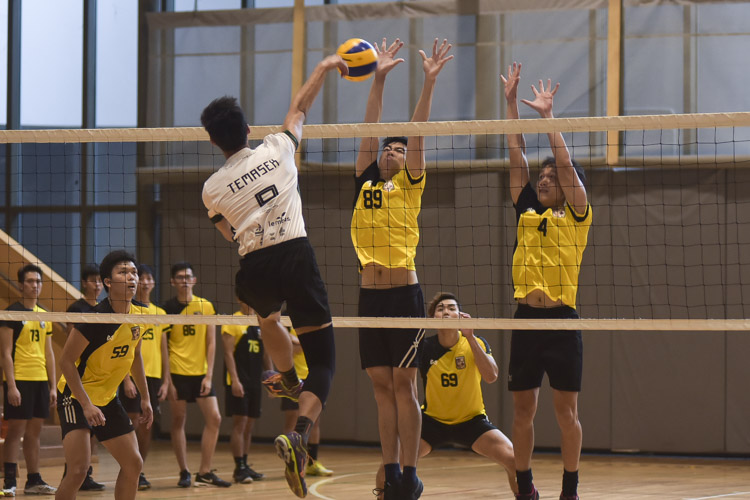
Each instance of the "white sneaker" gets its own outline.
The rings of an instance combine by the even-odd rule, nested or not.
[[[54,487],[43,482],[39,484],[25,486],[24,490],[24,494],[29,495],[55,495],[57,488]]]
[[[15,486],[6,489],[4,488],[0,491],[4,497],[15,497],[16,487]]]

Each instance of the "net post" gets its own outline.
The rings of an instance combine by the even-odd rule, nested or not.
[[[607,61],[607,116],[619,116],[621,104],[620,100],[621,90],[621,67],[622,45],[622,0],[609,0],[608,13],[608,38]],[[611,166],[616,164],[619,156],[619,132],[612,130],[607,132],[606,163]]]

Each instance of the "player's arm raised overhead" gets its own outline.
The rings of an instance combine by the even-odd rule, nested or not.
[[[419,51],[423,61],[424,78],[423,87],[412,117],[411,122],[423,122],[428,121],[430,116],[436,78],[447,62],[453,59],[453,55],[447,55],[452,47],[445,38],[439,47],[436,37],[433,43],[432,55],[428,58],[423,50]],[[424,136],[413,136],[408,138],[406,158],[406,167],[413,178],[421,177],[425,169]]]
[[[395,56],[404,44],[398,38],[388,47],[385,37],[380,47],[374,43],[373,45],[378,55],[378,62],[373,81],[367,100],[364,123],[378,123],[381,119],[383,104],[384,83],[387,75],[394,67],[403,62],[403,58],[395,59]],[[364,137],[361,142],[356,162],[356,176],[360,176],[370,164],[377,160],[379,148],[378,137]]]
[[[523,134],[509,134],[506,136],[508,143],[510,162],[510,187],[512,200],[515,205],[521,192],[529,181],[529,171],[528,162],[526,156],[526,146]],[[508,68],[508,74],[507,78],[501,74],[500,77],[504,85],[504,92],[507,105],[506,110],[506,119],[519,119],[519,114],[517,96],[517,90],[520,78],[522,64],[514,62]]]
[[[487,383],[492,383],[496,381],[499,373],[499,369],[493,356],[487,353],[483,347],[477,341],[472,329],[461,329],[463,335],[467,340],[473,353],[476,366],[483,380]],[[460,318],[470,318],[469,313],[460,312]]]
[[[586,191],[574,168],[568,148],[561,132],[548,133],[550,145],[555,161],[558,182],[564,193],[566,202],[572,206],[576,213],[584,214],[588,205]],[[522,100],[522,102],[538,112],[542,118],[554,118],[553,111],[553,98],[559,88],[559,82],[552,88],[551,79],[548,79],[546,90],[542,80],[539,80],[539,91],[533,84],[531,87],[535,97],[534,101]]]
[[[288,112],[283,125],[284,130],[291,132],[298,141],[302,139],[302,126],[305,120],[306,115],[312,105],[322,86],[325,79],[326,74],[330,71],[337,68],[341,71],[342,75],[348,75],[348,67],[341,57],[337,55],[330,55],[319,62],[308,79],[293,98]]]

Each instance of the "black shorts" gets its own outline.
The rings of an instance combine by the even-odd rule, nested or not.
[[[127,434],[134,431],[132,423],[117,396],[105,406],[99,407],[105,418],[105,425],[91,427],[88,423],[79,402],[70,396],[65,396],[58,391],[58,403],[57,408],[63,439],[68,432],[78,429],[87,429],[101,442]]]
[[[457,424],[445,424],[423,413],[422,416],[422,425],[421,438],[425,441],[434,449],[445,445],[454,444],[471,448],[474,442],[481,436],[488,431],[497,429],[488,419],[486,415],[480,414],[467,421]]]
[[[424,329],[368,328],[359,328],[359,346],[361,365],[363,369],[378,366],[405,367],[417,367],[419,346],[424,334]],[[359,317],[413,317],[424,318],[426,314],[422,290],[419,284],[405,286],[387,289],[374,289],[360,288],[358,312]]]
[[[290,411],[295,410],[293,411],[299,410],[299,403],[287,398],[281,398],[281,402],[280,407],[282,411]]]
[[[331,316],[326,288],[319,271],[313,249],[306,236],[284,242],[249,253],[240,260],[241,269],[236,274],[235,286],[237,297],[250,306],[263,318],[281,310],[285,301],[288,314],[295,328],[318,326],[331,322]]]
[[[583,348],[581,330],[512,330],[508,386],[509,391],[520,391],[540,388],[545,371],[549,378],[550,386],[554,389],[562,391],[581,392]],[[513,318],[524,319],[579,319],[576,309],[566,306],[551,308],[536,308],[520,303]]]
[[[205,376],[203,375],[187,375],[171,374],[173,384],[176,390],[178,400],[183,400],[187,402],[195,402],[197,398],[208,397],[215,397],[216,395],[213,383],[210,392],[206,395],[200,395],[201,384]]]
[[[49,407],[50,403],[49,392],[49,385],[47,381],[24,381],[16,380],[16,386],[21,395],[21,404],[17,406],[10,405],[7,398],[8,391],[7,382],[3,382],[3,403],[4,419],[9,420],[29,420],[33,418],[38,418],[45,419],[49,417]]]
[[[231,386],[225,384],[225,414],[229,417],[236,415],[244,416],[252,418],[259,418],[261,414],[261,402],[263,390],[260,383],[252,384],[243,384],[244,392],[244,397],[237,397],[232,395]]]
[[[129,398],[125,393],[123,384],[121,384],[118,390],[118,396],[123,406],[128,414],[138,414],[142,413],[140,404],[141,402],[140,392],[138,391],[135,398]],[[159,388],[161,387],[161,379],[153,377],[146,377],[147,385],[149,393],[149,397],[154,416],[160,413],[160,409],[158,395]]]

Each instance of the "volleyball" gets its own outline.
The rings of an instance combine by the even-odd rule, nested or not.
[[[349,74],[343,78],[353,81],[362,81],[367,79],[376,71],[378,55],[372,45],[368,42],[362,39],[356,38],[352,38],[340,45],[336,53],[343,58],[349,69]]]

